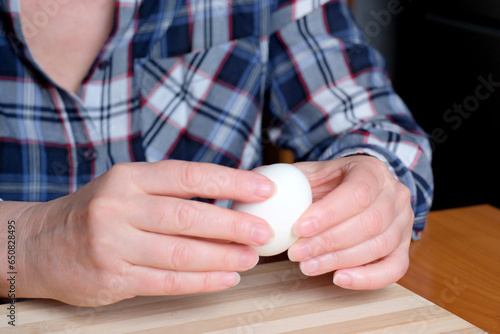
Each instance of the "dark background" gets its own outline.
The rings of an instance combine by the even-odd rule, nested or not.
[[[435,182],[435,195],[433,210],[487,203],[500,207],[500,197],[497,193],[500,185],[499,169],[500,103],[500,2],[496,0],[400,0],[397,7],[394,0],[357,0],[354,8],[358,22],[372,44],[386,57],[395,88],[409,107],[418,122],[430,136],[433,149],[433,166]]]

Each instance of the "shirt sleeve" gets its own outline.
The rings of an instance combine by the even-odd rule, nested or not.
[[[412,206],[415,214],[414,239],[418,238],[432,204],[433,184],[431,165],[431,150],[427,135],[416,123],[407,107],[393,89],[382,56],[367,44],[345,1],[331,1],[314,9],[313,2],[307,7],[308,1],[300,0],[286,8],[282,7],[274,14],[273,21],[282,23],[269,38],[269,77],[268,108],[271,120],[268,131],[271,141],[278,146],[290,149],[294,152],[296,160],[327,160],[360,153],[372,155],[384,161],[394,175],[412,191]]]

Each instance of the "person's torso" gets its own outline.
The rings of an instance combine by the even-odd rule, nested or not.
[[[271,13],[279,8],[279,4],[267,0],[209,1],[117,1],[115,22],[110,35],[75,94],[61,88],[35,62],[26,45],[26,38],[35,39],[51,21],[61,19],[66,1],[44,2],[50,5],[28,13],[23,19],[22,34],[18,0],[4,0],[1,5],[2,18],[0,45],[0,198],[7,200],[44,201],[59,197],[74,191],[119,162],[177,159],[210,162],[238,168],[251,168],[261,164],[261,120],[265,102],[265,87],[267,83],[268,37],[271,27]]]

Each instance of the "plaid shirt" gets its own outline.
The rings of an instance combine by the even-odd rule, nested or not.
[[[431,204],[433,188],[430,164],[431,151],[425,134],[415,123],[405,105],[392,89],[380,55],[367,45],[351,14],[345,1],[301,0],[167,0],[117,0],[115,23],[111,34],[76,95],[59,87],[37,66],[27,48],[19,17],[19,0],[0,0],[0,196],[3,200],[46,201],[71,193],[119,162],[177,159],[209,162],[248,170],[262,164],[262,117],[269,119],[269,126],[263,126],[273,144],[293,150],[296,160],[327,160],[358,153],[374,155],[385,162],[396,177],[410,188],[415,215],[415,231],[422,229]],[[44,18],[51,19],[48,13],[40,12],[36,19],[24,22],[32,33]],[[64,1],[54,0],[52,5],[64,7]]]

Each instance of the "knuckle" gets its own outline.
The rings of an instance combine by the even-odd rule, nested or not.
[[[366,208],[371,204],[372,200],[372,192],[371,188],[368,183],[363,180],[358,180],[355,184],[352,196],[356,203],[362,207],[362,208]]]
[[[409,231],[408,233],[411,237],[411,230],[412,230],[415,219],[415,215],[411,207],[409,207],[407,216],[406,220],[408,227]]]
[[[189,163],[189,162],[182,165],[182,170],[180,174],[180,180],[182,187],[190,191],[198,189],[202,183],[203,179],[203,174],[195,163]]]
[[[220,194],[222,191],[222,189],[235,189],[237,188],[239,184],[238,182],[234,182],[234,180],[230,175],[229,171],[228,170],[224,168],[215,173],[213,178],[210,179],[209,189],[210,187],[211,189],[213,194],[216,195]]]
[[[413,216],[412,200],[412,196],[411,191],[407,186],[399,182],[397,182],[395,193],[396,193],[398,197],[397,200],[397,206],[400,210],[412,215]]]
[[[386,173],[391,174],[389,169],[385,162],[377,158],[373,157],[369,160],[369,164],[366,164],[365,167],[366,168],[370,171],[375,174],[382,174]]]
[[[333,268],[343,268],[344,266],[342,259],[342,251],[338,251],[334,252],[329,252],[324,262],[326,262],[328,263],[328,267]]]
[[[170,294],[174,293],[174,294],[182,290],[182,283],[183,281],[181,276],[179,272],[171,271],[166,273],[163,284],[164,284],[163,291],[164,289],[165,294]]]
[[[234,252],[234,250],[227,250],[223,251],[220,257],[221,261],[221,264],[223,268],[228,268],[228,271],[229,269],[234,267],[234,255],[238,252]]]
[[[394,243],[391,237],[387,234],[382,234],[373,239],[374,241],[374,249],[377,251],[375,252],[381,256],[379,257],[383,257],[393,251],[394,247]]]
[[[88,204],[87,207],[87,211],[91,218],[94,216],[99,217],[101,213],[105,211],[108,207],[109,201],[107,197],[103,196],[94,196],[94,197],[90,199]]]
[[[378,159],[374,159],[373,163],[372,161],[372,166],[375,168],[376,172],[389,172],[389,170],[386,164],[382,161]]]
[[[192,251],[188,245],[181,241],[179,241],[174,243],[171,247],[170,260],[172,269],[176,270],[180,270],[193,260],[193,255]]]
[[[102,277],[106,277],[107,274],[113,271],[117,268],[118,264],[116,263],[112,263],[108,260],[112,257],[103,257],[102,254],[113,254],[113,242],[107,238],[101,236],[101,234],[94,230],[95,231],[89,231],[89,236],[84,244],[80,244],[80,247],[84,249],[88,263],[95,269],[95,274],[98,278],[101,283],[107,281]]]
[[[129,163],[117,163],[110,168],[103,176],[105,176],[102,181],[101,186],[101,190],[116,189],[120,188],[125,195],[135,188],[133,186],[139,186],[142,181],[143,175],[138,175],[136,165]]]
[[[333,251],[334,249],[334,244],[333,237],[327,232],[325,232],[318,236],[317,242],[312,243],[312,245],[317,245],[317,247],[313,246],[313,251],[316,247],[316,254],[314,255],[318,255],[318,253],[329,252]]]
[[[374,237],[381,234],[383,232],[385,224],[385,220],[384,216],[380,210],[374,208],[367,210],[364,214],[364,219],[362,219],[362,224],[366,234],[370,237]]]
[[[249,240],[251,236],[251,226],[250,228],[251,223],[246,219],[242,215],[236,214],[230,219],[229,224],[229,228],[227,229],[229,232],[229,239],[233,241],[238,241]]]
[[[407,253],[404,257],[402,262],[400,266],[397,267],[396,278],[396,280],[398,280],[404,276],[408,270],[409,268],[410,263],[409,256]]]
[[[390,284],[391,278],[388,276],[383,279],[385,280],[380,280],[376,273],[371,272],[365,274],[366,283],[366,290],[374,290],[382,288]]]
[[[191,202],[186,200],[181,202],[176,208],[174,216],[174,220],[176,232],[183,234],[187,233],[192,230],[193,227],[200,217],[198,210],[194,209],[194,204]],[[163,219],[168,220],[168,215]]]
[[[377,284],[376,286],[375,281],[372,275],[369,274],[365,276],[366,286],[366,290],[373,290],[377,288]]]
[[[109,196],[103,195],[94,195],[89,201],[87,205],[85,221],[91,226],[96,223],[102,220],[108,220],[109,216],[114,214],[119,211],[119,203],[113,198]]]
[[[124,179],[130,179],[132,176],[131,172],[132,172],[131,164],[129,163],[117,163],[112,166],[109,170],[109,174],[111,178],[119,180],[120,180],[122,183]]]
[[[158,219],[153,220],[151,221],[151,225],[154,230],[161,231],[165,229],[166,227],[170,227],[172,224],[173,218],[170,210],[166,209],[162,210],[158,213]]]
[[[102,263],[104,258],[101,254],[108,254],[113,251],[113,234],[109,233],[110,229],[110,223],[118,209],[115,201],[103,196],[99,196],[89,200],[86,211],[82,217],[82,213],[70,213],[70,217],[67,218],[71,221],[80,221],[83,223],[73,227],[80,231],[71,234],[75,239],[70,241],[83,246],[89,258],[97,266]]]
[[[202,280],[201,292],[202,291],[210,291],[214,290],[214,281],[215,281],[213,272],[212,272],[205,274]]]
[[[405,203],[411,203],[411,192],[409,188],[403,184],[399,182],[398,182],[400,198]]]

